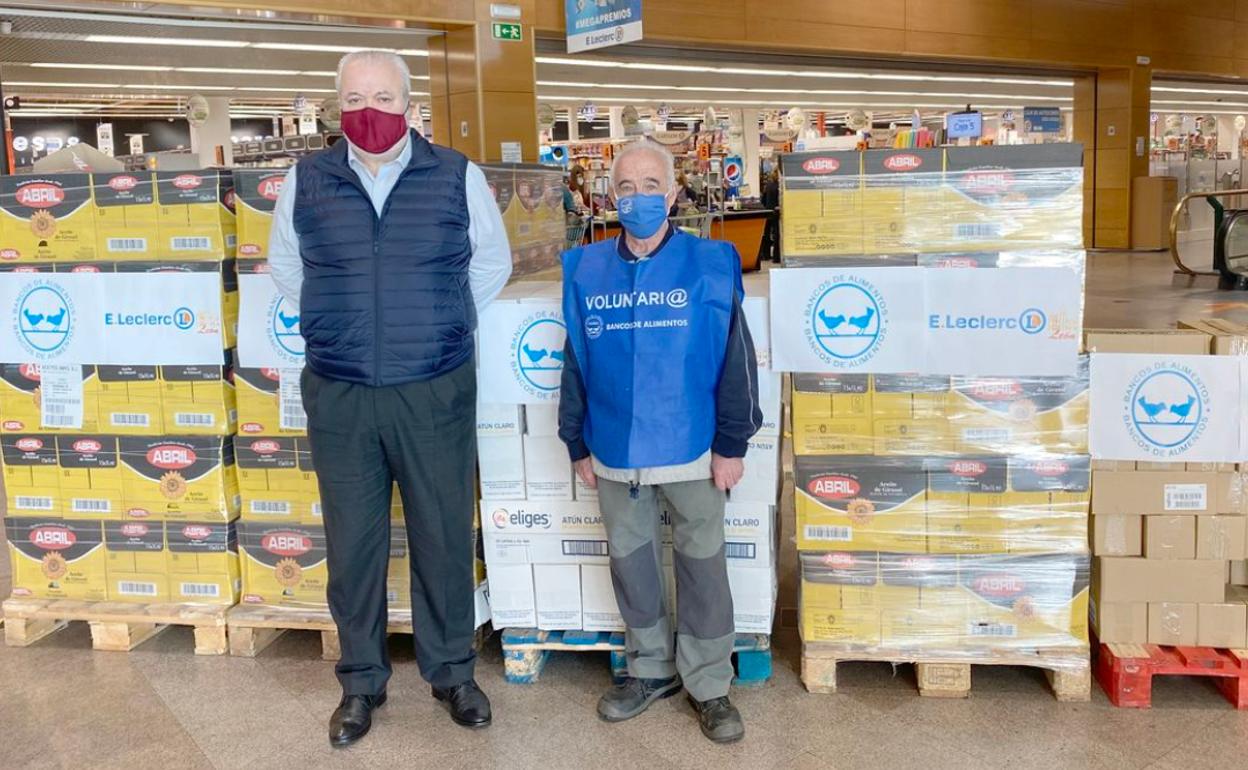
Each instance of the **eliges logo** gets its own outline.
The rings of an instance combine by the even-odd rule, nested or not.
[[[65,193],[60,186],[45,182],[33,182],[20,187],[16,192],[16,199],[19,204],[31,208],[44,209],[59,205],[64,201]]]
[[[292,308],[281,295],[275,293],[270,301],[268,333],[270,343],[277,354],[291,364],[302,365],[305,355],[305,342],[301,332],[300,313]]]
[[[822,499],[841,500],[856,497],[861,493],[861,487],[858,481],[846,476],[830,474],[813,477],[807,484],[807,491]]]
[[[61,550],[71,548],[76,542],[76,535],[70,530],[64,527],[48,526],[40,526],[31,531],[30,536],[31,543],[45,550]]]
[[[148,463],[155,467],[165,470],[181,470],[193,465],[197,459],[195,452],[187,447],[170,444],[165,444],[154,447],[147,452],[146,458]]]
[[[297,557],[308,553],[312,547],[311,539],[300,533],[291,531],[277,531],[265,533],[261,539],[261,548],[268,552],[278,556],[287,557]]]
[[[836,368],[848,368],[861,366],[872,359],[887,336],[888,307],[881,292],[871,283],[856,276],[837,277],[820,285],[811,293],[805,310],[809,321],[805,334],[812,351],[826,363]]]
[[[1124,401],[1123,420],[1138,446],[1160,457],[1172,457],[1187,451],[1203,434],[1208,426],[1211,414],[1209,389],[1197,373],[1187,366],[1171,363],[1159,363],[1138,373],[1128,386]]]
[[[1025,582],[1016,575],[1006,574],[986,574],[974,579],[973,586],[976,593],[985,596],[997,598],[1006,598],[1016,596],[1025,592],[1026,588]]]
[[[510,366],[517,382],[528,392],[545,400],[555,397],[559,389],[564,359],[564,349],[566,338],[566,327],[557,313],[541,312],[523,319],[517,326],[512,338]]]
[[[529,529],[548,529],[551,525],[551,516],[546,513],[532,513],[524,511],[511,511],[501,508],[496,510],[490,515],[496,529],[506,529],[510,527],[517,527]]]
[[[53,359],[64,351],[72,339],[74,332],[74,305],[66,288],[60,284],[44,280],[36,280],[27,286],[18,296],[12,310],[12,322],[21,345],[37,360]]]
[[[832,173],[836,171],[840,168],[840,161],[834,158],[819,156],[821,157],[810,158],[802,163],[802,169],[808,173],[818,175]]]
[[[923,165],[923,161],[918,155],[906,153],[889,156],[883,160],[883,165],[888,171],[897,172],[915,171]]]

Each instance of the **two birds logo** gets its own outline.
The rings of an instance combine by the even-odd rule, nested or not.
[[[861,335],[865,333],[875,315],[875,307],[867,307],[861,315],[855,316],[847,316],[842,314],[830,315],[823,309],[818,309],[818,317],[827,328],[829,333],[834,335],[851,334],[849,327],[843,332],[836,331],[846,324],[857,330],[856,334]]]

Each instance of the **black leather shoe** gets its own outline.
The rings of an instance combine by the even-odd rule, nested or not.
[[[706,737],[715,743],[732,743],[744,737],[745,731],[743,721],[739,712],[726,696],[699,702],[690,695],[689,700],[698,713],[701,730]]]
[[[385,704],[387,697],[384,691],[378,695],[344,695],[339,706],[331,717],[329,729],[329,739],[332,746],[337,748],[349,746],[365,736],[371,728],[373,711]]]
[[[462,726],[473,728],[483,728],[489,726],[492,718],[490,702],[485,694],[473,679],[459,685],[445,689],[433,687],[432,694],[437,700],[447,704],[453,721]]]

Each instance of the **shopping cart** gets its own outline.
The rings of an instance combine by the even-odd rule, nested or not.
[[[567,217],[565,250],[574,248],[583,244],[585,240],[586,232],[591,220],[590,214],[579,214],[569,213]]]
[[[695,212],[688,214],[680,214],[668,218],[673,226],[691,235],[706,238],[710,237],[713,215],[708,212]]]

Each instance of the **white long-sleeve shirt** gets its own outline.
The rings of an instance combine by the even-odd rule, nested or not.
[[[465,181],[469,223],[468,233],[472,255],[469,266],[469,282],[478,314],[498,295],[510,277],[512,266],[511,252],[503,221],[483,172],[476,164],[468,162]],[[298,236],[293,223],[296,189],[296,167],[290,167],[275,206],[269,245],[268,261],[272,277],[285,300],[298,308],[303,278],[303,268]],[[368,194],[376,212],[380,215],[388,197],[411,158],[410,138],[398,157],[379,168],[375,177],[357,157],[354,146],[348,147],[348,162]]]

